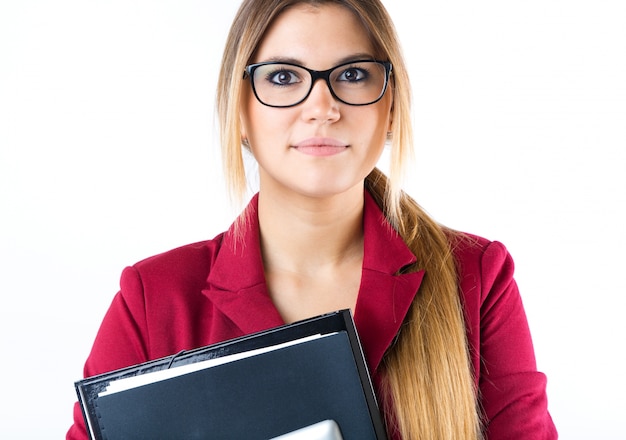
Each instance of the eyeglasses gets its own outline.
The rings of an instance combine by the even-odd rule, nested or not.
[[[248,65],[245,69],[244,78],[248,76],[251,81],[253,91],[258,101],[267,106],[280,108],[296,106],[307,99],[317,79],[324,79],[333,97],[343,103],[355,106],[362,106],[372,104],[380,100],[386,91],[393,65],[389,62],[366,60],[358,60],[338,65],[328,70],[320,71],[312,70],[296,64],[279,62],[267,62]]]

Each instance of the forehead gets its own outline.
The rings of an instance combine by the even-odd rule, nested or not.
[[[267,30],[257,49],[253,62],[280,60],[297,61],[301,64],[311,68],[322,69],[330,68],[341,61],[348,60],[356,56],[362,58],[375,58],[374,48],[369,35],[363,24],[353,12],[345,7],[334,4],[315,6],[304,4],[298,4],[287,9],[278,16]]]

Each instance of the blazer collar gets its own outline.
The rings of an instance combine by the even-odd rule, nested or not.
[[[363,227],[364,231],[364,256],[361,283],[354,318],[370,371],[374,372],[394,339],[423,278],[423,272],[398,274],[402,268],[415,262],[415,257],[397,233],[389,224],[378,206],[369,193],[365,191]],[[260,247],[258,216],[258,194],[252,198],[244,213],[246,221],[239,224],[239,234],[235,235],[235,224],[224,234],[222,243],[207,279],[207,287],[202,291],[245,335],[285,324],[270,298],[265,279]]]

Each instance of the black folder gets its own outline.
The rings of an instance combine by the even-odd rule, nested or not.
[[[261,332],[77,381],[75,387],[92,440],[145,439],[227,439],[266,440],[329,419],[338,424],[344,440],[386,439],[384,427],[351,313],[346,309]],[[150,378],[146,384],[133,384],[129,388],[114,392],[113,388],[127,382],[133,380]],[[154,380],[160,374],[173,374],[168,379]],[[181,374],[187,367],[196,370]],[[229,360],[218,365],[204,365]]]

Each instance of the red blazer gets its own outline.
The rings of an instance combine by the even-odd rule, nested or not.
[[[236,240],[233,227],[211,240],[184,246],[142,261],[124,270],[121,279],[121,289],[115,297],[102,323],[84,368],[85,377],[135,364],[284,324],[268,294],[259,244],[257,200],[254,196],[248,207],[249,221],[241,239]],[[546,377],[537,371],[531,338],[521,299],[513,275],[513,262],[504,245],[471,236],[455,249],[460,271],[460,285],[473,364],[487,423],[487,439],[555,439],[557,434],[547,409]],[[419,287],[424,273],[398,274],[399,269],[416,260],[401,238],[391,228],[371,196],[366,191],[364,217],[364,255],[361,284],[354,317],[375,387],[379,386],[378,368],[382,357],[394,338]],[[87,439],[82,413],[77,403],[74,408],[74,424],[67,433],[67,439]]]

